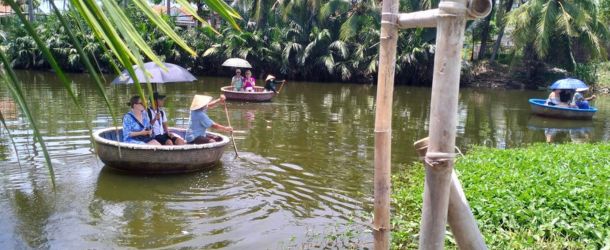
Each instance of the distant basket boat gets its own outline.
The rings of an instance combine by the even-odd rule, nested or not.
[[[225,96],[228,100],[235,100],[255,102],[265,102],[270,101],[277,94],[271,91],[265,91],[264,87],[254,86],[254,92],[236,91],[233,86],[226,86],[221,88],[221,91]]]
[[[593,107],[586,109],[571,108],[545,105],[546,101],[545,99],[529,99],[529,103],[534,114],[542,116],[559,118],[568,119],[579,119],[581,120],[592,119],[593,115],[597,112],[597,109]]]
[[[223,141],[204,144],[191,144],[175,146],[162,146],[135,144],[122,142],[122,128],[105,128],[107,129],[96,130],[93,134],[97,152],[101,160],[108,166],[117,169],[130,172],[146,174],[153,174],[176,173],[192,172],[207,169],[213,167],[221,158],[225,148],[229,142],[229,137],[215,133],[210,133],[221,137]],[[185,129],[171,128],[170,131],[184,137]],[[118,132],[119,138],[116,137]]]

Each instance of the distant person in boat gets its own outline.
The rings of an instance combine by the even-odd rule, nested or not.
[[[252,75],[252,74],[250,70],[246,70],[244,80],[244,88],[246,92],[254,92],[255,80],[254,76],[253,78]]]
[[[558,105],[560,101],[559,98],[559,94],[561,90],[557,89],[552,89],[552,91],[549,95],[546,101],[545,105],[553,106]]]
[[[241,76],[241,71],[242,70],[238,69],[235,71],[235,75],[232,78],[231,83],[232,85],[235,89],[235,91],[242,91],[243,83],[244,79],[242,75]]]
[[[157,145],[161,144],[150,135],[152,135],[151,126],[148,118],[145,111],[145,107],[141,100],[140,96],[133,96],[130,100],[128,104],[132,110],[125,114],[123,118],[123,141],[129,143],[142,144]]]
[[[217,123],[210,119],[207,113],[207,110],[215,107],[220,102],[224,102],[226,98],[222,94],[219,99],[213,100],[212,96],[199,95],[195,95],[190,108],[191,112],[190,113],[189,125],[186,134],[186,141],[190,144],[201,144],[213,142],[218,142],[222,140],[222,138],[218,136],[214,136],[206,133],[208,128],[212,128],[229,132],[233,130],[232,127],[224,126]]]
[[[165,101],[166,96],[155,92],[153,95],[153,101],[155,102],[156,108],[150,106],[147,110],[147,114],[151,124],[152,124],[152,134],[153,138],[162,144],[167,145],[182,145],[186,143],[184,139],[177,135],[169,131],[167,123],[167,113],[162,108],[164,107]]]
[[[277,82],[285,82],[285,80],[280,81],[276,81],[276,80],[275,76],[271,75],[268,75],[266,78],[265,83],[265,87],[264,87],[266,91],[273,91],[274,93],[278,93],[277,92],[276,88]]]
[[[580,89],[576,89],[576,93],[574,95],[573,100],[573,104],[579,108],[580,109],[590,109],[589,102],[591,100],[595,99],[596,97],[597,96],[593,95],[589,97],[584,97],[583,93],[589,89],[587,88],[578,88]]]

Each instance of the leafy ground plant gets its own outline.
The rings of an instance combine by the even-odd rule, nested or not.
[[[456,162],[456,168],[474,214],[487,244],[490,249],[610,249],[610,175],[610,144],[567,144],[561,145],[535,144],[525,148],[504,150],[478,147]],[[417,248],[417,234],[419,230],[423,187],[423,166],[417,162],[406,171],[394,176],[394,191],[393,248]],[[453,238],[448,231],[446,246],[456,248]]]

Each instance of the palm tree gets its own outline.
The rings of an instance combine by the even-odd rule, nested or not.
[[[598,16],[598,2],[594,0],[566,1],[558,0],[530,0],[512,12],[508,18],[510,24],[514,27],[513,36],[518,49],[522,51],[526,60],[539,58],[544,59],[551,57],[555,59],[567,58],[569,70],[574,70],[576,63],[574,52],[574,44],[577,43],[582,45],[592,58],[603,58],[605,54],[604,43],[609,36],[607,27]],[[551,49],[560,53],[548,54]],[[563,47],[553,46],[558,44]]]

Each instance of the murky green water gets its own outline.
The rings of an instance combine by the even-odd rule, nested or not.
[[[48,172],[38,145],[33,142],[32,133],[23,116],[7,96],[6,90],[0,93],[0,107],[18,147],[15,152],[4,128],[0,129],[0,244],[6,248],[101,249],[126,248],[205,248],[252,249],[318,248],[320,244],[350,240],[359,247],[371,247],[372,237],[369,228],[372,213],[373,145],[375,85],[290,82],[271,103],[228,103],[231,123],[236,130],[235,137],[241,158],[235,159],[229,146],[219,166],[210,171],[174,176],[135,176],[118,173],[104,167],[91,151],[86,121],[95,129],[112,126],[110,115],[90,81],[83,75],[73,75],[74,87],[87,112],[84,117],[78,113],[54,75],[47,73],[19,72],[55,165],[57,191],[52,191]],[[519,147],[532,142],[606,141],[610,140],[610,97],[599,97],[595,104],[600,110],[593,121],[569,122],[531,117],[526,99],[546,96],[546,92],[465,89],[460,94],[457,144],[464,152],[474,143],[501,148]],[[399,171],[416,159],[412,142],[427,136],[430,89],[399,86],[395,89],[393,112],[393,171]],[[186,126],[191,98],[195,94],[219,95],[219,89],[227,79],[203,78],[197,82],[163,85],[159,90],[168,94],[167,109],[175,126]],[[120,115],[128,110],[124,104],[135,91],[132,86],[108,86],[106,90]],[[223,109],[210,110],[210,116],[219,123],[227,124]],[[339,236],[337,241],[329,240],[328,235]]]

